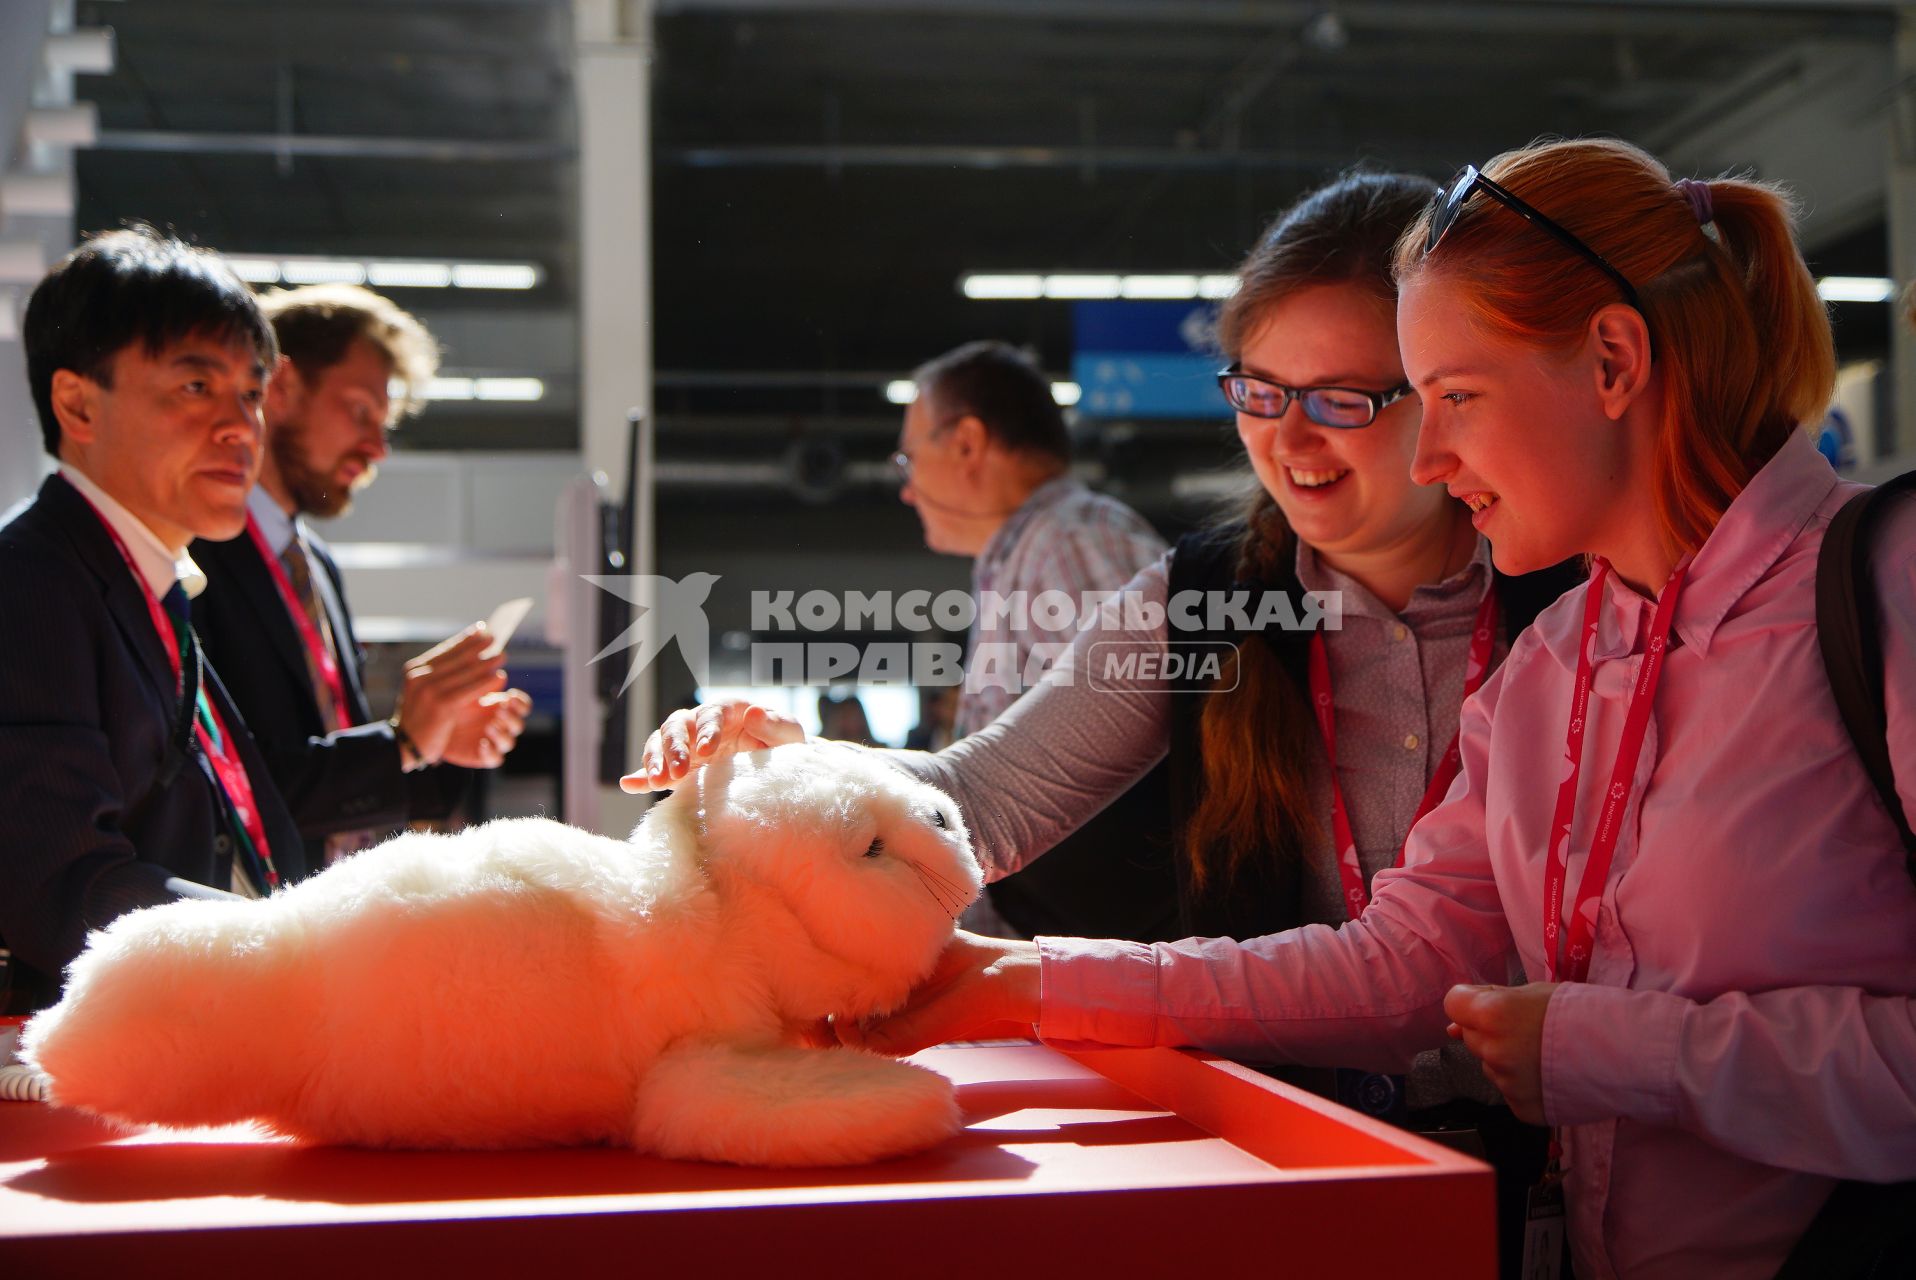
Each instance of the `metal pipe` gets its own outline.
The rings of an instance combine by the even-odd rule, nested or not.
[[[92,144],[92,150],[181,154],[248,154],[345,159],[412,160],[445,163],[478,163],[567,160],[576,157],[577,148],[568,143],[545,141],[510,141],[258,133],[198,132],[154,130],[101,130]]]
[[[1209,170],[1235,171],[1248,169],[1310,171],[1349,164],[1349,151],[1264,150],[1244,151],[1188,150],[1173,148],[1053,146],[879,145],[826,146],[801,144],[678,148],[659,151],[661,161],[700,169],[789,167],[810,168],[925,168],[994,170],[1071,168],[1202,171]]]

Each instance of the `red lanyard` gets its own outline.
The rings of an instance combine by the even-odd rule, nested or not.
[[[336,656],[319,631],[314,620],[294,590],[279,556],[272,551],[254,517],[249,513],[247,517],[247,530],[273,578],[283,603],[308,653],[332,695],[335,718],[344,721],[348,705],[342,675]],[[343,722],[328,727],[334,729],[347,727]],[[297,541],[298,534],[296,529],[292,536]]]
[[[198,695],[199,709],[205,714],[196,718],[196,732],[221,786],[260,858],[269,892],[279,881],[250,778],[218,710],[201,689]],[[142,591],[153,626],[163,643],[180,697],[185,695],[181,651],[176,630],[116,529],[96,507],[92,508]]]
[[[1312,700],[1330,767],[1333,829],[1347,912],[1351,920],[1360,917],[1369,903],[1369,893],[1358,855],[1346,805],[1336,775],[1335,725],[1331,678],[1326,647],[1321,629],[1313,634],[1309,656],[1309,678]],[[1493,583],[1478,610],[1469,648],[1463,691],[1465,701],[1482,685],[1490,666],[1498,615],[1495,589]],[[1415,825],[1441,801],[1460,770],[1459,738],[1453,736],[1420,802],[1411,825]],[[1404,849],[1400,846],[1393,866],[1402,865]]]
[[[1547,981],[1586,981],[1589,972],[1599,900],[1606,882],[1651,713],[1676,606],[1688,567],[1687,561],[1678,565],[1660,594],[1642,662],[1627,711],[1615,762],[1569,922],[1566,954],[1559,965],[1569,838],[1574,814],[1593,675],[1593,654],[1609,565],[1599,560],[1588,586],[1579,649],[1579,665],[1570,714],[1566,746],[1567,775],[1560,785],[1553,821],[1545,884],[1543,938]]]

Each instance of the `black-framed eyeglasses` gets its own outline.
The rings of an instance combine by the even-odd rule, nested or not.
[[[1408,382],[1382,391],[1332,386],[1291,387],[1243,371],[1235,365],[1217,373],[1218,383],[1228,403],[1238,412],[1264,419],[1280,419],[1293,402],[1299,403],[1307,419],[1323,426],[1339,429],[1359,428],[1370,425],[1382,409],[1411,393]]]
[[[1474,165],[1467,165],[1452,185],[1440,198],[1440,203],[1431,217],[1424,255],[1429,256],[1455,222],[1463,206],[1474,193],[1481,191],[1553,236],[1615,281],[1632,307],[1643,311],[1636,289],[1621,272],[1576,236],[1479,171]]]

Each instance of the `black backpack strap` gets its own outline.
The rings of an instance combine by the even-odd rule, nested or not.
[[[1873,786],[1896,827],[1907,855],[1909,873],[1916,880],[1916,838],[1898,796],[1888,749],[1884,683],[1884,660],[1870,549],[1871,525],[1897,493],[1916,489],[1916,472],[1908,472],[1847,501],[1833,518],[1820,549],[1816,581],[1816,615],[1819,647],[1837,706]]]
[[[1297,858],[1273,852],[1272,857],[1248,859],[1225,884],[1212,883],[1201,893],[1191,881],[1188,859],[1177,856],[1180,936],[1253,938],[1299,925],[1300,864]],[[1175,547],[1169,578],[1170,596],[1186,591],[1250,592],[1255,600],[1262,591],[1302,592],[1291,564],[1280,565],[1280,582],[1250,583],[1237,581],[1238,546],[1244,526],[1233,524],[1187,534]],[[1172,694],[1170,746],[1171,790],[1175,833],[1180,833],[1203,800],[1206,785],[1201,728],[1203,710],[1213,693],[1186,688]],[[1240,646],[1264,644],[1274,647],[1280,662],[1301,682],[1308,633],[1266,630],[1250,635],[1229,629],[1184,631],[1172,625],[1168,637],[1172,651],[1201,652],[1197,647],[1226,642]]]

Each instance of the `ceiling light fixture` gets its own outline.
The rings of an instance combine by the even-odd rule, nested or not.
[[[484,376],[448,375],[432,378],[425,386],[423,398],[429,401],[535,402],[544,399],[547,385],[542,378],[530,376]],[[391,386],[395,398],[404,393],[403,385],[396,381]]]
[[[965,297],[973,299],[1037,299],[1043,294],[1043,277],[1035,274],[968,274],[960,278],[960,287]]]
[[[536,287],[540,279],[540,271],[534,264],[468,264],[454,264],[452,271],[452,284],[460,288],[524,290]]]
[[[489,290],[527,290],[539,286],[546,277],[542,267],[530,262],[450,262],[431,260],[385,259],[370,261],[325,257],[241,255],[225,259],[242,280],[255,285],[338,283],[366,284],[378,288],[455,288]]]
[[[1057,274],[1044,277],[1042,291],[1046,299],[1106,299],[1119,297],[1122,285],[1121,279],[1118,275]]]
[[[959,278],[959,289],[966,298],[977,300],[1105,300],[1109,299],[1177,301],[1197,299],[1215,300],[1229,297],[1237,290],[1237,277],[1229,274],[1129,274],[1076,272],[1047,274],[1029,273],[967,273]]]
[[[473,393],[476,399],[483,401],[533,402],[543,398],[545,389],[543,380],[533,377],[483,377],[474,380]]]
[[[335,260],[298,259],[284,261],[280,268],[281,279],[288,285],[349,284],[363,285],[366,280],[366,269],[363,263]]]
[[[227,265],[244,281],[250,284],[278,284],[281,278],[279,261],[272,259],[241,257],[226,257]]]
[[[367,265],[367,282],[376,287],[446,288],[452,284],[453,268],[450,264],[433,262],[372,262]]]
[[[1888,301],[1895,292],[1895,281],[1884,277],[1829,276],[1817,280],[1818,293],[1825,301],[1873,303]]]
[[[1190,275],[1134,275],[1124,277],[1122,281],[1122,297],[1129,299],[1188,299],[1198,297],[1198,278]]]
[[[918,389],[913,381],[905,379],[887,381],[884,389],[886,400],[895,405],[909,405],[917,399]],[[1079,383],[1068,381],[1055,381],[1049,384],[1054,402],[1063,407],[1070,407],[1078,403],[1083,393]]]

